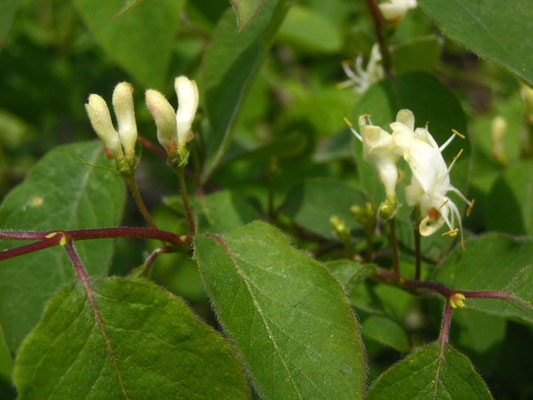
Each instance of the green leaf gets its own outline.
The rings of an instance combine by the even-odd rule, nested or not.
[[[301,184],[292,189],[288,194],[283,209],[297,224],[315,233],[327,238],[336,239],[331,227],[330,220],[331,216],[337,216],[346,223],[350,229],[362,229],[361,225],[356,221],[350,211],[350,207],[356,204],[365,205],[365,196],[359,188],[342,182],[327,178],[312,178],[306,180]]]
[[[123,4],[119,11],[113,16],[115,18],[121,16],[129,11],[134,7],[139,4],[142,0],[123,0]]]
[[[460,290],[501,291],[514,296],[529,305],[493,299],[477,299],[469,298],[466,302],[467,307],[493,315],[509,318],[524,322],[533,323],[533,293],[530,289],[533,285],[533,266],[532,262],[533,248],[533,241],[524,239],[516,239],[502,234],[487,234],[465,242],[466,250],[457,249],[448,256],[439,266],[435,272],[434,279],[446,286]]]
[[[201,322],[181,300],[154,284],[146,281],[117,278],[91,280],[90,298],[82,284],[78,282],[62,289],[49,303],[41,321],[24,341],[16,360],[14,378],[20,397],[26,399],[69,399],[79,398],[102,399],[214,399],[248,399],[248,387],[240,365],[228,344],[212,328]]]
[[[289,245],[285,238],[274,227],[262,222],[256,222],[222,236],[196,236],[195,241],[195,255],[209,295],[220,322],[229,338],[237,347],[258,389],[265,399],[332,399],[336,400],[362,398],[365,384],[365,360],[356,320],[340,285],[321,264]]]
[[[522,161],[508,170],[495,181],[493,185],[486,203],[485,214],[485,218],[488,229],[518,235],[528,235],[533,237],[533,162],[529,161]]]
[[[507,321],[502,318],[494,317],[467,307],[467,308],[455,311],[453,314],[452,333],[453,342],[460,346],[468,349],[479,354],[488,353],[495,347],[504,340],[505,336]],[[458,326],[456,337],[453,334],[454,326]]]
[[[328,18],[312,9],[304,6],[294,5],[289,11],[286,18],[280,28],[279,33],[279,38],[281,39],[311,50],[326,53],[334,53],[339,51],[342,45],[342,37],[338,27],[331,22]]]
[[[220,233],[226,232],[246,224],[257,218],[257,214],[253,207],[243,198],[235,193],[228,191],[220,191],[194,200],[195,209],[198,213],[199,221],[198,228],[199,232]]]
[[[206,112],[211,126],[211,131],[208,139],[208,150],[209,156],[207,164],[204,170],[204,180],[208,177],[222,160],[231,140],[232,126],[244,97],[261,62],[271,45],[275,34],[283,19],[286,9],[285,0],[269,0],[265,5],[261,13],[249,25],[247,29],[239,34],[234,16],[230,10],[222,17],[213,34],[213,41],[207,50],[203,62],[203,81]]]
[[[101,141],[95,141],[58,147],[46,155],[34,168],[23,183],[6,196],[0,207],[0,225],[1,229],[38,231],[47,230],[67,230],[93,228],[119,225],[125,196],[123,181],[116,174],[96,168],[87,167],[74,157],[77,156],[89,163],[113,167],[110,161],[106,159]],[[9,348],[14,354],[25,335],[39,322],[44,304],[59,287],[74,278],[74,269],[63,248],[55,247],[3,261],[0,265],[0,324],[4,331]],[[90,275],[105,275],[112,256],[113,239],[80,242],[77,247],[80,256]],[[19,241],[0,241],[3,249],[17,247],[23,244]]]
[[[482,379],[474,369],[469,359],[446,344],[440,357],[440,343],[434,344],[421,348],[383,373],[372,385],[367,393],[366,400],[408,400],[416,398],[417,400],[436,399],[462,400],[467,399],[492,399],[491,394]]]
[[[362,282],[372,274],[376,270],[376,266],[373,264],[363,264],[347,259],[343,259],[339,260],[331,261],[325,263],[327,267],[333,275],[341,284],[344,288],[346,293],[349,295],[353,290],[355,286]]]
[[[419,4],[437,23],[444,33],[479,55],[503,66],[533,85],[533,42],[527,38],[533,37],[533,10],[530,0],[516,0],[510,1],[493,0],[473,1],[453,0],[421,0]]]
[[[427,36],[423,37],[419,37],[403,43],[394,48],[391,54],[391,61],[395,74],[401,74],[418,70],[427,70],[429,71],[435,68],[440,58],[441,46],[437,37],[433,36]]]
[[[237,15],[237,20],[239,29],[239,33],[258,15],[266,1],[267,0],[230,0],[230,1]]]
[[[362,319],[361,326],[361,332],[363,336],[371,339],[404,353],[410,351],[409,339],[405,330],[399,323],[388,317],[377,315],[370,315],[369,317]]]
[[[112,18],[122,7],[123,0],[73,0],[79,13],[102,48],[127,72],[144,86],[160,88],[167,77],[172,50],[175,44],[174,37],[178,27],[180,12],[184,4],[184,0],[171,0],[143,1],[123,15],[116,18]]]
[[[0,49],[1,49],[7,37],[8,32],[11,26],[12,21],[16,11],[18,7],[18,0],[3,0],[0,4]]]

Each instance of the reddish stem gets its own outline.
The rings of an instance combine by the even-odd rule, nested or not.
[[[450,305],[450,301],[448,297],[446,300],[444,313],[442,325],[440,334],[439,339],[441,343],[441,353],[442,353],[444,346],[448,343],[449,337],[449,331],[451,320],[452,309]]]
[[[0,260],[3,260],[37,251],[52,247],[58,244],[62,237],[63,236],[59,234],[50,238],[12,249],[0,252]]]
[[[167,155],[165,151],[157,145],[151,141],[141,136],[137,136],[143,146],[144,147],[157,155],[162,159],[166,161],[167,159]]]
[[[385,22],[382,14],[378,6],[374,0],[366,0],[367,5],[373,18],[376,35],[377,39],[383,59],[383,66],[388,77],[392,80],[391,64],[391,60],[389,51],[384,34],[385,30]]]

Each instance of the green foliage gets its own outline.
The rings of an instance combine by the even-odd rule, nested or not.
[[[463,44],[479,55],[497,63],[508,69],[533,85],[533,44],[530,40],[524,39],[533,36],[533,28],[530,22],[533,18],[533,8],[528,0],[516,0],[512,2],[503,2],[499,0],[488,0],[473,2],[464,2],[460,0],[421,0],[420,5],[439,25],[445,34]]]
[[[160,88],[168,75],[168,71],[173,45],[173,38],[177,31],[179,20],[179,15],[184,3],[182,0],[175,0],[143,1],[137,6],[122,15],[114,17],[121,9],[122,0],[112,0],[101,2],[96,7],[93,1],[87,0],[73,0],[81,16],[96,39],[109,56],[115,59],[117,63],[135,79],[145,86]]]
[[[66,286],[51,299],[40,323],[22,344],[15,368],[14,379],[22,399],[71,399],[75,398],[140,399],[196,398],[201,399],[248,399],[248,389],[239,364],[228,344],[212,329],[199,320],[182,301],[155,285],[144,281],[118,278],[92,280],[89,293],[81,283]]]
[[[6,196],[0,207],[0,226],[18,230],[65,230],[95,228],[107,225],[117,225],[121,218],[125,192],[120,178],[115,173],[84,165],[76,156],[89,163],[109,167],[113,165],[105,158],[103,147],[99,142],[94,141],[59,147],[47,154],[34,168],[23,183]],[[10,350],[14,354],[22,340],[40,319],[44,305],[58,288],[74,279],[74,272],[70,261],[61,248],[52,248],[1,262],[0,275],[0,321]],[[81,243],[76,247],[89,273],[94,276],[104,276],[107,272],[113,250],[113,241],[108,239]],[[3,249],[21,246],[20,242],[2,242]]]
[[[6,0],[0,4],[0,50],[6,37],[12,22],[13,17],[16,11],[18,4],[18,0]]]
[[[416,351],[387,371],[371,384],[366,399],[370,400],[389,399],[393,398],[399,400],[416,398],[421,400],[428,399],[492,399],[491,395],[480,376],[476,372],[467,357],[447,345],[441,353],[439,344],[435,343],[422,348]]]
[[[291,246],[276,229],[264,223],[256,222],[222,236],[196,236],[195,241],[195,255],[207,289],[220,322],[230,339],[237,347],[260,393],[269,399],[300,399],[304,398],[327,399],[343,399],[362,398],[365,382],[364,353],[358,330],[358,325],[341,288],[323,266]]]
[[[237,14],[237,19],[240,32],[254,19],[261,10],[266,1],[267,0],[230,0],[231,3]]]
[[[533,252],[533,241],[524,238],[516,239],[505,235],[495,234],[487,234],[466,242],[467,252],[457,249],[448,256],[435,272],[434,279],[448,286],[463,290],[498,291],[514,296],[521,300],[523,304],[491,299],[468,299],[468,307],[477,310],[493,315],[515,319],[533,324],[533,294],[531,290],[533,283],[533,267],[531,263],[531,256]]]

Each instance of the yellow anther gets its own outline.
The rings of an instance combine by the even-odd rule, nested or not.
[[[185,242],[187,239],[187,235],[182,235],[179,237],[181,241]]]
[[[350,127],[353,127],[353,124],[349,121],[347,117],[344,117],[344,120],[346,124]]]
[[[438,208],[441,209],[449,202],[449,199],[448,199]]]
[[[365,117],[370,118],[373,116],[370,114],[363,114],[358,117]]]
[[[58,232],[52,232],[45,236],[46,239],[49,239],[57,235],[58,234],[60,233]]]
[[[463,152],[463,149],[461,149],[458,154],[454,157],[455,160],[459,158]]]
[[[452,132],[456,135],[463,139],[465,139],[465,136],[457,131],[458,130],[452,129]]]
[[[442,236],[450,236],[455,237],[457,234],[459,230],[460,229],[456,228],[454,229],[443,233]]]
[[[47,239],[49,239],[54,237],[57,235],[62,235],[61,240],[60,238],[59,245],[60,245],[64,247],[66,245],[67,241],[65,234],[61,232],[51,232],[44,237]]]
[[[451,295],[449,299],[450,305],[453,309],[460,308],[465,308],[466,306],[465,302],[463,301],[467,299],[466,298],[463,294],[459,293],[455,293]]]
[[[60,240],[59,245],[63,247],[66,246],[67,242],[67,240],[64,234]]]
[[[475,202],[475,199],[472,199],[466,212],[466,216],[469,217],[472,210]]]
[[[341,64],[343,66],[351,66],[352,64],[351,60],[345,60],[347,59],[343,60],[342,59]]]

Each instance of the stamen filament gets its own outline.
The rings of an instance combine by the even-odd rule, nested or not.
[[[475,202],[475,199],[472,199],[468,208],[466,212],[466,216],[469,217]]]
[[[442,236],[452,236],[452,237],[456,236],[459,231],[459,230],[460,229],[456,228],[454,229],[453,229],[449,231],[442,233]]]
[[[362,138],[360,134],[354,129],[352,124],[348,119],[347,117],[344,117],[344,120],[345,122],[349,127],[352,133],[356,136],[358,140],[362,142]]]

